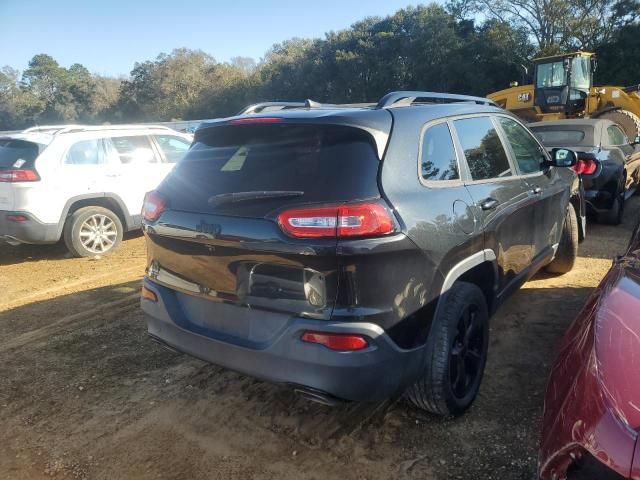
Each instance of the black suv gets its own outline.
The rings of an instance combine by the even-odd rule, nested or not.
[[[577,253],[579,224],[570,199],[575,172],[561,167],[574,165],[575,153],[559,148],[549,155],[517,118],[482,98],[421,92],[392,92],[373,105],[348,106],[322,105],[313,102],[253,105],[243,115],[201,124],[189,152],[157,189],[146,196],[143,214],[149,261],[140,302],[148,317],[149,335],[171,348],[262,379],[288,384],[307,397],[322,402],[379,400],[408,389],[409,398],[419,407],[441,414],[458,414],[468,408],[477,394],[487,356],[490,315],[498,305],[541,267],[560,273],[570,271]]]

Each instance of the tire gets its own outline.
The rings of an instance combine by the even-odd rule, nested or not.
[[[67,220],[64,227],[63,238],[68,249],[75,257],[90,257],[110,253],[118,247],[122,239],[123,233],[123,226],[118,216],[112,211],[102,207],[94,206],[79,208]]]
[[[624,211],[625,201],[625,197],[624,192],[617,192],[610,210],[605,211],[598,214],[598,222],[601,223],[611,225],[619,225],[622,221]]]
[[[630,111],[619,109],[605,112],[595,118],[604,119],[608,119],[618,124],[626,134],[629,140],[633,141],[636,137],[640,135],[640,117]]]
[[[565,274],[572,270],[578,254],[578,247],[579,241],[577,217],[573,206],[569,205],[566,212],[560,242],[554,260],[545,267],[547,272],[559,274]]]
[[[459,415],[468,409],[476,398],[483,375],[487,357],[489,332],[489,319],[487,306],[484,294],[476,285],[464,282],[458,282],[443,296],[433,323],[426,347],[426,362],[422,376],[407,390],[407,397],[417,407],[432,413],[445,416]],[[464,378],[460,378],[457,373],[464,373]],[[460,334],[465,330],[469,336]]]

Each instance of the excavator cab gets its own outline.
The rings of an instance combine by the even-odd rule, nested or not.
[[[586,52],[578,52],[570,54],[543,58],[535,60],[534,89],[534,104],[539,107],[543,114],[552,113],[564,113],[568,115],[573,115],[585,110],[588,96],[593,83],[593,74],[596,64],[594,55]]]

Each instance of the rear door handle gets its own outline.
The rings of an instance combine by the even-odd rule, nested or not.
[[[483,200],[479,203],[480,208],[483,210],[492,210],[496,208],[499,204],[499,201],[493,198],[490,197]]]
[[[534,194],[537,195],[542,193],[542,188],[538,186],[536,186],[530,191]]]

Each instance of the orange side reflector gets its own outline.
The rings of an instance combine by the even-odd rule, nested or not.
[[[150,301],[156,303],[158,299],[156,293],[149,289],[145,286],[142,286],[141,296],[142,298]]]

